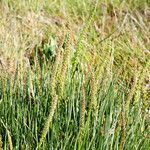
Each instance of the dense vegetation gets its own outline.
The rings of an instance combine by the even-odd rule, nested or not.
[[[150,47],[149,42],[150,28],[150,5],[148,1],[144,0],[116,0],[112,1],[106,0],[63,0],[65,1],[57,0],[53,1],[45,0],[1,0],[0,3],[0,103],[0,149],[30,150],[35,149],[44,150],[48,149],[65,150],[91,150],[148,150],[150,145],[150,129],[149,125],[150,121],[149,101],[148,101],[150,89]]]

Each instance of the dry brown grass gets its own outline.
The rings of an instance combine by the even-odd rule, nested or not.
[[[26,64],[27,58],[29,58],[31,54],[32,56],[34,50],[36,46],[40,46],[44,42],[42,41],[49,42],[49,39],[52,34],[56,34],[56,35],[58,39],[58,44],[59,46],[59,41],[63,39],[64,34],[68,33],[67,32],[66,28],[76,29],[74,25],[69,23],[68,19],[63,16],[58,16],[50,15],[43,11],[37,12],[32,11],[26,7],[27,11],[26,12],[22,11],[18,11],[17,13],[12,11],[5,5],[0,4],[0,10],[4,13],[0,14],[1,21],[0,19],[0,44],[1,42],[0,51],[0,67],[1,73],[3,73],[14,74],[16,69],[16,62],[24,60],[24,64]],[[14,1],[14,5],[16,4]]]

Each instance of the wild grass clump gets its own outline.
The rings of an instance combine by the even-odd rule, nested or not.
[[[117,1],[119,2],[93,1],[89,0],[85,1],[53,1],[53,2],[38,0],[34,1],[22,1],[2,0],[0,3],[0,9],[2,13],[0,15],[0,117],[0,149],[28,150],[33,149],[47,149],[70,150],[75,149],[84,150],[118,150],[128,150],[132,149],[143,150],[148,150],[150,145],[149,138],[149,124],[150,120],[149,103],[150,78],[149,25],[149,7],[147,1],[135,2]]]

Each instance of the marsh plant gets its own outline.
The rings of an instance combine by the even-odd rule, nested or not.
[[[150,113],[149,111],[150,71],[149,32],[149,18],[150,10],[148,1],[97,1],[90,0],[84,1],[77,0],[63,1],[57,1],[40,0],[26,1],[0,0],[0,16],[0,149],[21,150],[30,150],[34,149],[41,150],[53,149],[60,150],[135,150],[148,150],[150,145],[149,134]]]

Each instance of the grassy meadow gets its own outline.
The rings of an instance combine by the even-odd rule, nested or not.
[[[149,150],[150,146],[150,103],[149,99],[150,95],[150,1],[146,0],[45,0],[0,0],[0,150]]]

